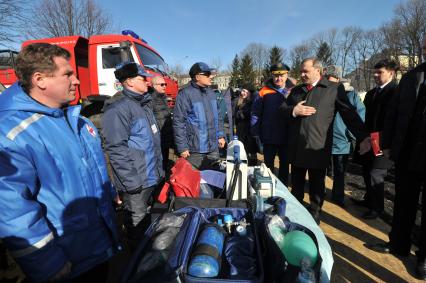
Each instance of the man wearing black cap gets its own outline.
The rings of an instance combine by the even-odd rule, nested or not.
[[[123,91],[119,92],[106,102],[104,109],[102,134],[105,140],[105,149],[109,156],[112,168],[115,186],[122,194],[125,216],[124,222],[127,232],[127,236],[131,245],[136,244],[147,226],[150,218],[146,216],[149,211],[149,202],[152,194],[164,177],[164,172],[162,166],[162,160],[160,136],[159,128],[149,104],[151,97],[148,92],[147,77],[151,76],[139,64],[126,62],[116,66],[115,76],[123,86]]]
[[[288,183],[288,176],[289,172],[288,168],[287,145],[287,124],[279,110],[279,106],[285,101],[293,84],[288,78],[289,67],[282,63],[278,63],[271,66],[270,70],[273,76],[266,82],[264,87],[259,92],[259,96],[254,102],[252,111],[251,126],[251,132],[255,139],[259,138],[263,144],[263,150],[265,165],[272,170],[274,169],[274,160],[277,153],[279,157],[279,172],[278,177],[286,186]]]
[[[173,127],[176,147],[180,156],[187,159],[193,166],[199,169],[207,168],[213,166],[219,159],[218,147],[222,149],[225,145],[225,141],[223,131],[223,124],[218,113],[216,96],[213,90],[209,87],[212,83],[212,72],[215,70],[202,62],[197,62],[190,69],[189,74],[192,80],[187,86],[180,90],[176,100],[173,119]]]

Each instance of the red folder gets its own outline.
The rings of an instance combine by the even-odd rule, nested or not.
[[[380,147],[380,137],[379,132],[372,132],[374,133],[370,133],[371,143],[372,149],[375,156],[379,156],[383,155],[383,153]]]

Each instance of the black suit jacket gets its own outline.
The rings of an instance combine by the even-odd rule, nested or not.
[[[346,95],[343,85],[328,81],[327,79],[321,79],[313,90],[312,89],[309,93],[305,85],[299,85],[293,88],[286,102],[281,107],[289,120],[289,159],[290,163],[296,166],[304,168],[324,169],[328,166],[331,155],[333,132],[333,122],[337,111],[340,113],[345,123],[357,139],[361,140],[369,136],[365,128],[364,124]],[[306,99],[305,105],[315,107],[317,112],[314,115],[306,117],[293,117],[292,113],[295,105]]]
[[[394,99],[395,91],[397,86],[396,82],[393,81],[388,84],[382,89],[378,93],[376,87],[367,92],[365,96],[364,102],[366,109],[365,124],[367,129],[369,133],[378,132],[381,140],[382,138],[382,132],[385,122],[386,113],[389,109],[389,103]],[[392,163],[387,157],[383,156],[375,157],[372,151],[359,158],[364,162],[364,164],[372,163],[372,168],[378,168],[387,169],[391,167]]]
[[[364,99],[364,104],[366,108],[365,123],[366,127],[369,132],[378,132],[382,131],[384,123],[386,112],[387,112],[389,103],[393,99],[397,85],[393,80],[377,93],[376,92],[376,87],[367,92]]]

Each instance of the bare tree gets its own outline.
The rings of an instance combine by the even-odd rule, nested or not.
[[[298,79],[300,76],[300,67],[301,63],[305,58],[310,57],[313,55],[314,49],[311,48],[312,44],[312,43],[308,41],[305,41],[300,44],[294,47],[290,50],[290,56],[289,54],[291,64],[292,66],[290,73],[291,76]]]
[[[309,42],[312,44],[313,48],[317,50],[325,43],[327,44],[331,51],[331,61],[335,63],[339,61],[341,51],[339,46],[338,43],[339,37],[339,33],[338,29],[334,28],[330,29],[330,30],[316,34]]]
[[[19,36],[17,32],[19,25],[23,17],[23,13],[25,2],[20,0],[0,0],[0,46],[5,46],[9,43],[15,42]]]
[[[269,48],[265,45],[261,43],[251,43],[239,54],[242,59],[245,55],[249,55],[251,57],[254,70],[255,71],[257,76],[261,75],[262,71],[264,67],[268,62],[269,56]]]
[[[420,63],[422,56],[422,37],[426,30],[426,1],[422,0],[410,0],[405,3],[402,3],[396,6],[395,13],[396,21],[399,22],[399,26],[405,42],[406,44],[405,48],[407,52],[409,63],[409,67],[414,67],[416,64],[416,57]]]
[[[349,61],[351,52],[352,52],[355,42],[359,39],[362,32],[360,28],[356,27],[345,27],[341,32],[340,38],[339,41],[340,57],[338,61],[336,62],[339,62],[342,68],[342,74],[345,75],[348,67],[350,63]]]
[[[398,61],[401,55],[407,55],[405,49],[404,35],[402,34],[402,30],[401,23],[395,19],[390,22],[385,24],[380,28],[383,38],[383,42],[384,48],[383,52],[385,57],[392,58]]]
[[[214,68],[215,68],[217,72],[220,72],[221,69],[223,64],[222,65],[222,61],[220,57],[215,57],[210,60],[210,65]]]
[[[112,16],[99,6],[95,0],[41,0],[30,8],[29,14],[30,22],[27,26],[25,32],[27,36],[32,38],[65,36],[74,35],[82,35],[86,37],[96,34],[101,34],[109,31],[112,26]]]
[[[376,62],[379,58],[377,57],[383,57],[383,33],[379,30],[372,30],[368,31],[362,31],[360,35],[358,40],[354,43],[354,47],[352,50],[352,58],[353,62],[356,67],[352,76],[352,84],[356,89],[367,90],[371,88],[373,69]]]
[[[178,63],[174,65],[169,67],[168,69],[168,73],[173,76],[177,78],[181,76],[183,76],[187,74],[187,73],[184,68],[181,64]]]

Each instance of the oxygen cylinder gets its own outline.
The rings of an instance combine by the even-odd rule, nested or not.
[[[198,240],[189,265],[188,272],[189,275],[196,277],[210,278],[218,276],[220,270],[220,266],[221,258],[224,242],[224,236],[223,232],[219,230],[219,227],[213,225],[209,225],[204,228],[200,235]]]

